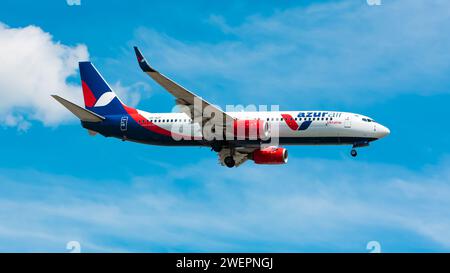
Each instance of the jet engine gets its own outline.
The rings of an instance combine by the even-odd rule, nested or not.
[[[287,163],[288,159],[288,153],[287,149],[283,148],[275,147],[268,147],[268,148],[256,150],[252,153],[252,158],[256,164],[283,164]]]

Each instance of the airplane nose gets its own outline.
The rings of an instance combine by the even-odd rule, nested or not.
[[[378,138],[382,138],[388,136],[390,134],[390,130],[386,127],[380,124],[379,125],[378,127],[377,125],[377,134]]]

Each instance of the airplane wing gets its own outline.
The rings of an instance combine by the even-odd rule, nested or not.
[[[210,107],[211,111],[215,113],[222,113],[222,118],[224,125],[228,121],[234,120],[234,118],[230,116],[216,106],[208,102],[202,98],[173,81],[150,66],[143,55],[137,47],[134,47],[135,52],[140,68],[154,80],[170,93],[176,98],[176,104],[179,105],[187,106],[189,110],[189,113],[186,113],[193,119],[200,116],[204,122],[209,119],[202,116],[202,112],[205,107]],[[201,109],[194,109],[194,101],[197,100],[199,105],[201,101]]]

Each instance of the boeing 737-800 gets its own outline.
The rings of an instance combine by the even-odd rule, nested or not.
[[[200,146],[211,147],[218,155],[221,164],[231,168],[240,165],[248,159],[252,160],[257,164],[283,164],[288,162],[288,151],[281,146],[294,145],[352,145],[351,156],[357,156],[356,148],[368,146],[370,142],[383,138],[390,133],[389,129],[367,116],[352,113],[333,111],[278,111],[226,112],[176,83],[150,66],[136,46],[135,51],[140,68],[154,80],[175,97],[176,104],[179,106],[180,112],[174,113],[150,113],[125,105],[118,97],[91,62],[79,62],[79,68],[85,107],[79,106],[56,95],[52,96],[81,120],[81,124],[93,135],[98,133],[106,137],[114,137],[124,140],[154,145],[181,146]]]

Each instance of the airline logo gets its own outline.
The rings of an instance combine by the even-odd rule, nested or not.
[[[96,107],[100,107],[108,105],[116,96],[114,92],[110,91],[105,92],[101,94],[100,98],[96,99],[96,98],[91,90],[87,84],[83,81],[82,80],[82,85],[83,95],[86,107],[91,107],[89,108]]]
[[[328,113],[329,112],[300,112],[298,115],[299,118],[304,118],[325,117]]]
[[[95,104],[94,107],[99,107],[108,105],[116,96],[113,92],[109,91],[102,94]]]
[[[297,131],[297,130],[300,131],[307,130],[310,126],[312,122],[313,121],[304,121],[300,123],[300,126],[297,122],[291,115],[287,114],[282,114],[282,117],[285,122],[290,129]]]
[[[291,115],[287,114],[282,114],[283,119],[289,128],[296,131],[303,131],[308,129],[312,123],[313,122],[312,118],[324,118],[337,117],[341,116],[342,113],[335,113],[323,112],[319,111],[321,112],[300,112],[297,116],[297,118],[305,119],[300,124]]]
[[[89,87],[85,82],[86,81],[82,81],[82,88],[85,105],[87,107],[92,107],[95,105],[96,101],[96,99],[93,93]]]
[[[318,111],[320,112],[300,112],[297,117],[302,118],[314,118],[331,117],[339,117],[343,114],[342,113],[336,112],[331,112],[333,113]]]

